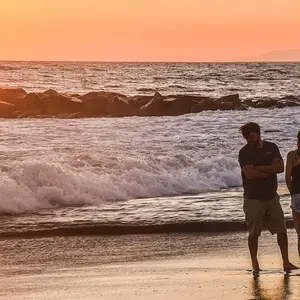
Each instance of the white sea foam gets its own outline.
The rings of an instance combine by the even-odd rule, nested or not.
[[[98,205],[105,202],[137,198],[156,197],[168,195],[175,195],[197,193],[216,190],[223,188],[240,185],[240,179],[236,164],[230,158],[228,163],[222,165],[223,158],[211,163],[214,167],[202,169],[199,162],[192,166],[186,166],[173,168],[162,165],[148,166],[145,162],[139,163],[129,159],[120,164],[120,169],[101,168],[88,166],[78,168],[65,164],[38,161],[34,158],[21,163],[14,163],[10,171],[2,174],[0,189],[2,196],[0,204],[0,213],[15,213],[59,206],[94,204]],[[207,160],[203,165],[209,164]]]
[[[194,194],[241,186],[240,170],[237,159],[238,153],[244,142],[238,130],[239,126],[245,122],[252,120],[259,122],[263,129],[262,136],[277,143],[284,158],[288,150],[295,148],[295,137],[300,125],[299,109],[262,110],[257,109],[244,112],[212,112],[176,117],[104,119],[56,120],[55,119],[33,120],[1,120],[2,138],[0,147],[1,167],[0,192],[1,194],[0,213],[19,213],[60,206],[83,205],[93,204],[98,205],[109,202],[135,198],[156,197],[168,195]],[[278,179],[283,182],[283,173]]]

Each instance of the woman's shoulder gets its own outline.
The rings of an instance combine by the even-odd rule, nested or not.
[[[297,157],[297,150],[292,150],[288,152],[287,157],[288,158],[292,158],[290,159]]]

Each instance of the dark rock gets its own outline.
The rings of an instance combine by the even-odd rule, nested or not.
[[[257,102],[255,102],[251,99],[247,99],[243,101],[242,102],[242,103],[250,107],[255,107],[256,103]]]
[[[290,107],[300,106],[300,102],[299,102],[296,100],[281,100],[277,102],[276,106],[277,108]]]
[[[237,107],[234,103],[228,102],[218,102],[216,103],[217,105],[217,109],[220,110],[235,110],[238,106]]]
[[[80,118],[84,118],[85,116],[80,112],[75,112],[77,113],[65,114],[59,114],[56,116],[57,118],[68,119]]]
[[[131,104],[127,101],[126,100],[121,98],[121,99],[117,96],[113,97],[115,98],[109,100],[108,102],[107,109],[107,115],[109,116],[118,117],[131,116],[138,115],[139,113],[139,109],[138,107]]]
[[[102,116],[107,114],[107,109],[109,98],[106,94],[101,93],[97,92],[91,92],[86,94],[79,97],[79,99],[81,99],[83,106],[83,114],[87,116]]]
[[[8,118],[12,117],[12,114],[15,109],[15,105],[11,103],[3,102],[5,101],[0,101],[0,118]]]
[[[293,95],[288,95],[283,97],[279,100],[289,100],[296,101],[300,101],[300,99],[297,97]]]
[[[14,88],[10,89],[0,88],[0,101],[9,103],[16,104],[20,98],[24,97],[26,95],[26,91],[24,89],[20,88]]]
[[[168,97],[163,100],[164,104],[165,115],[173,116],[191,113],[192,109],[193,108],[195,104],[197,104],[199,99],[195,97],[191,96],[178,96],[174,97]]]
[[[229,103],[233,104],[234,107],[240,106],[242,103],[239,97],[239,94],[232,94],[234,95],[229,95],[221,97],[217,99],[216,100],[217,103]],[[227,106],[226,104],[225,106]]]
[[[42,93],[27,93],[22,89],[6,89],[0,88],[0,117],[25,118],[46,118],[50,117],[67,118],[99,117],[106,116],[119,117],[139,115],[144,116],[175,116],[190,113],[195,113],[208,110],[246,110],[250,107],[261,108],[275,108],[300,106],[300,97],[289,95],[280,99],[268,98],[261,98],[256,101],[249,99],[241,101],[238,94],[229,95],[215,99],[208,97],[189,95],[172,95],[164,96],[157,92],[152,96],[145,95],[128,97],[120,93],[108,92],[91,92],[83,95],[73,94],[62,94],[52,89],[47,90]]]
[[[58,94],[54,93],[43,93],[40,98],[41,107],[46,115],[52,115],[56,116],[56,115],[61,114],[68,113],[66,114],[74,113],[82,111],[83,105],[81,100],[77,98],[71,96]]]
[[[24,96],[25,97],[20,98],[16,104],[16,110],[28,110],[41,109],[41,107],[42,109],[40,97],[41,99],[41,94],[33,93],[29,93]]]
[[[43,94],[46,95],[56,97],[60,95],[57,91],[52,89],[50,89],[46,90]]]
[[[82,111],[84,115],[88,117],[107,116],[108,114],[108,107],[109,103],[113,103],[116,96],[120,100],[126,100],[127,98],[126,96],[119,93],[109,92],[91,92],[84,95],[77,97],[82,100],[83,106]]]
[[[263,100],[259,100],[255,103],[255,107],[258,108],[271,108],[277,105],[278,100],[276,99],[261,99]]]
[[[137,96],[133,96],[129,97],[126,99],[128,103],[133,105],[139,108],[140,108],[146,104],[152,99],[153,99],[153,96],[143,96],[135,95]]]
[[[208,110],[216,110],[218,109],[218,105],[213,99],[209,98],[206,98],[200,101],[191,108],[191,113],[196,113]]]
[[[235,110],[238,110],[243,111],[248,110],[249,106],[243,103],[239,106],[235,108],[237,109]]]
[[[148,103],[141,107],[140,112],[141,115],[144,116],[163,116],[164,114],[165,103],[164,102],[164,97],[159,94],[160,93],[155,93],[155,94],[151,100]]]
[[[44,115],[44,113],[43,109],[39,108],[35,108],[37,109],[20,110],[17,110],[12,113],[12,117],[15,118],[32,118],[30,117],[37,118],[42,118],[40,117]]]

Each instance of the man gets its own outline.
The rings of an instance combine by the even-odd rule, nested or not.
[[[283,211],[280,204],[277,192],[277,173],[282,173],[284,170],[284,164],[278,148],[275,144],[261,139],[260,128],[258,124],[250,122],[242,126],[240,130],[247,143],[239,152],[239,161],[242,171],[242,176],[244,192],[244,205],[243,207],[245,214],[247,226],[249,233],[248,242],[252,263],[253,273],[260,272],[260,269],[257,257],[258,239],[264,226],[273,234],[277,233],[277,241],[281,251],[283,262],[283,269],[288,270],[298,268],[290,263],[288,255],[288,240]]]

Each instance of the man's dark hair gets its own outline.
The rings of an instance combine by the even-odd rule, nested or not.
[[[252,122],[248,122],[250,123],[247,123],[240,127],[240,131],[245,139],[248,137],[251,132],[253,132],[259,134],[260,134],[260,126],[256,123]]]
[[[297,135],[298,141],[299,143],[300,141],[300,130]]]

